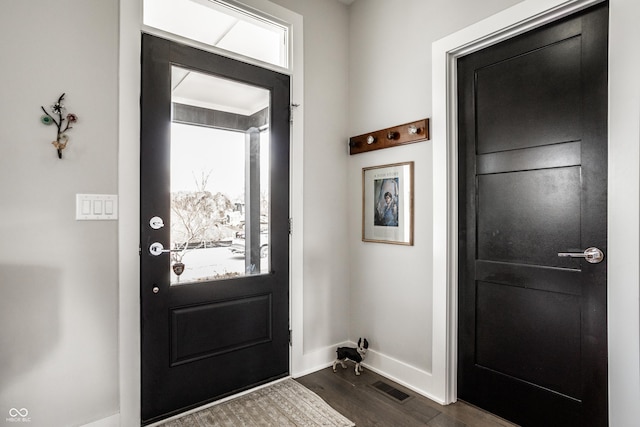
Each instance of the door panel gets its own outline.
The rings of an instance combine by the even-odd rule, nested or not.
[[[260,344],[269,342],[272,338],[271,329],[271,310],[272,306],[271,295],[265,295],[244,297],[229,301],[221,301],[206,303],[194,306],[171,309],[171,346],[172,352],[171,367],[205,358],[216,356]]]
[[[481,367],[553,390],[568,396],[575,397],[580,395],[580,296],[542,290],[477,281],[477,331],[476,364]],[[494,331],[502,331],[498,335]]]
[[[289,233],[289,77],[278,73],[148,35],[142,36],[141,152],[141,255],[142,423],[147,424],[289,374],[289,364]],[[151,246],[156,242],[163,245],[162,251],[152,253]]]
[[[581,59],[581,37],[577,36],[518,55],[476,70],[477,145],[478,153],[486,153],[579,140],[581,123],[580,80],[575,77],[580,75]],[[562,63],[561,67],[556,65]]]
[[[580,168],[575,166],[565,168],[559,167],[552,168],[478,175],[477,226],[477,260],[521,263],[552,267],[575,267],[575,262],[566,258],[559,258],[553,248],[578,248],[580,244],[580,222],[574,219],[580,218]],[[534,240],[537,244],[531,245]]]
[[[525,426],[561,426],[607,425],[606,260],[596,265],[579,258],[558,257],[558,252],[581,252],[594,245],[606,253],[607,79],[607,4],[603,4],[458,60],[459,126],[459,260],[459,314],[458,397]]]

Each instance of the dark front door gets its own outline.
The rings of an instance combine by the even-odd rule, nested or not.
[[[460,59],[458,65],[459,119],[459,249],[459,324],[458,397],[525,426],[607,426],[606,256],[602,262],[585,250],[594,247],[606,254],[607,124],[607,47],[608,7],[606,3]]]
[[[141,145],[141,259],[142,421],[146,424],[289,374],[289,368],[289,281],[289,77],[278,73],[144,34],[142,44]]]

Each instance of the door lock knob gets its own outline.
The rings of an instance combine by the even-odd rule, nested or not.
[[[163,227],[164,227],[164,223],[162,219],[163,218],[157,217],[159,216],[154,216],[154,217],[150,219],[149,224],[152,229],[157,230]]]

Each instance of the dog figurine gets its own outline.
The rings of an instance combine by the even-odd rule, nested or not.
[[[343,368],[347,368],[345,361],[348,360],[355,362],[355,374],[359,375],[363,370],[361,363],[365,358],[367,351],[369,345],[367,339],[358,338],[357,348],[347,347],[338,347],[336,353],[337,353],[337,357],[333,364],[333,371],[336,372],[336,367],[339,362]]]

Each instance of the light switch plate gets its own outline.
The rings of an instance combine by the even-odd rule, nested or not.
[[[76,220],[118,220],[118,195],[96,194],[76,194]]]

